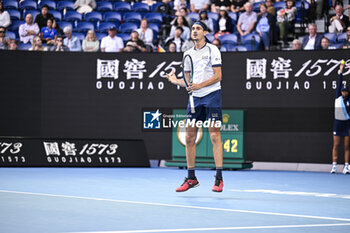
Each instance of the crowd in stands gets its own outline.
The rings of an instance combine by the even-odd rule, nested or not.
[[[295,50],[350,49],[350,23],[349,19],[350,7],[344,5],[343,0],[264,0],[121,0],[0,0],[0,49],[42,51],[131,52],[182,52],[192,47],[193,43],[190,38],[191,26],[197,20],[203,21],[208,27],[207,39],[223,51],[248,51],[286,49]],[[327,25],[325,33],[318,33],[314,21],[319,19],[324,19]],[[301,29],[297,34],[295,29],[298,23]],[[335,14],[329,15],[329,10],[333,10]]]

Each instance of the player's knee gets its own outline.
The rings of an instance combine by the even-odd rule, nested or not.
[[[196,133],[195,135],[189,134],[187,134],[186,137],[186,145],[194,145],[195,143],[196,137]]]
[[[210,136],[212,144],[216,144],[221,143],[221,137],[219,133],[211,133]]]

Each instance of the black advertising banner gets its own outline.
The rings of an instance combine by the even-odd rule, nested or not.
[[[0,82],[0,102],[1,106],[0,125],[0,135],[5,136],[22,136],[52,138],[113,138],[132,139],[139,138],[144,140],[150,158],[159,159],[171,159],[171,133],[162,131],[143,131],[143,108],[155,113],[158,109],[183,109],[187,104],[188,95],[184,89],[171,84],[165,79],[165,74],[173,71],[181,78],[181,65],[182,54],[120,53],[68,53],[12,51],[0,51],[1,77]],[[333,109],[338,67],[342,58],[346,60],[344,82],[349,81],[350,63],[347,50],[330,50],[328,51],[284,51],[222,53],[223,69],[222,91],[223,95],[223,108],[243,110],[246,112],[246,159],[256,161],[314,162],[329,163],[332,141]]]
[[[149,162],[143,141],[141,140],[93,140],[71,139],[56,139],[12,138],[0,137],[0,167],[18,167],[22,166],[27,167],[149,167]]]

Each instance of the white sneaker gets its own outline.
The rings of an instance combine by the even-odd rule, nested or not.
[[[330,172],[331,174],[332,172],[332,174],[337,172],[337,166],[332,166],[332,168]]]
[[[350,172],[349,167],[347,166],[345,166],[343,170],[343,174],[349,174]]]

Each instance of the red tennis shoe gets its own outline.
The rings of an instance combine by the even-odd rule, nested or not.
[[[177,191],[175,192],[182,192],[186,191],[191,188],[194,188],[199,186],[199,182],[198,182],[197,178],[191,179],[185,178],[185,180],[183,184],[175,190]]]
[[[223,180],[216,179],[215,182],[215,183],[212,189],[213,192],[222,192],[223,190]]]

